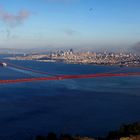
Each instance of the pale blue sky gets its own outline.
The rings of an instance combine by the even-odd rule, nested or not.
[[[45,47],[49,46],[56,47],[91,47],[95,48],[100,47],[110,47],[114,48],[125,47],[130,46],[140,41],[140,27],[139,29],[140,21],[140,0],[0,0],[0,47],[16,47],[20,48],[39,47]],[[29,13],[26,16],[22,18],[22,14],[19,20],[19,13],[23,10]],[[7,14],[11,17],[7,19]],[[14,21],[14,26],[12,25]]]

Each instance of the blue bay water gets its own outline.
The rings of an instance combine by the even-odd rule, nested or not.
[[[46,134],[51,131],[55,132],[59,134],[62,133],[77,134],[91,136],[101,136],[106,135],[108,131],[116,129],[123,123],[133,122],[140,121],[140,76],[132,76],[128,77],[112,77],[104,78],[82,79],[69,80],[57,81],[46,81],[26,83],[6,84],[0,84],[0,140],[17,140],[19,139],[24,140],[29,139],[36,135],[41,134]],[[47,63],[32,61],[10,61],[10,63],[39,70],[48,72],[54,74],[85,74],[105,72],[121,69],[116,66],[104,66],[86,65],[55,63]],[[0,79],[13,79],[31,77],[39,77],[43,75],[41,75],[30,72],[9,67],[0,67]],[[139,71],[140,73],[140,68],[129,68],[125,71],[130,72]]]

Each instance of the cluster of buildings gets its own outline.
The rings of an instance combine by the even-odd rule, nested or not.
[[[19,60],[36,60],[46,62],[50,61],[55,62],[63,62],[67,63],[82,64],[87,64],[110,65],[130,66],[140,66],[140,58],[138,55],[131,53],[119,52],[121,53],[107,52],[93,52],[89,51],[85,52],[74,52],[73,49],[72,49],[64,51],[60,50],[53,52],[51,52],[47,54],[41,54],[27,55],[13,58]]]

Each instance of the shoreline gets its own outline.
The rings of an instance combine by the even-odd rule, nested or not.
[[[20,61],[34,61],[46,63],[59,63],[68,64],[81,65],[85,65],[100,66],[115,66],[120,67],[124,68],[122,67],[135,68],[140,68],[140,65],[126,65],[112,64],[104,64],[90,63],[86,63],[74,62],[76,63],[70,62],[61,61],[57,60],[59,61],[55,60],[32,60],[18,59],[13,59],[5,58],[3,59],[8,60],[13,61],[11,60]]]

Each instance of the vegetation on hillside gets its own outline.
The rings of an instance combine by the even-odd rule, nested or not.
[[[110,131],[106,137],[91,138],[85,137],[76,136],[66,135],[61,134],[59,137],[54,133],[52,132],[50,133],[46,136],[44,136],[38,135],[35,140],[140,140],[140,122],[136,122],[132,124],[125,124],[120,127],[119,130],[114,131]]]

